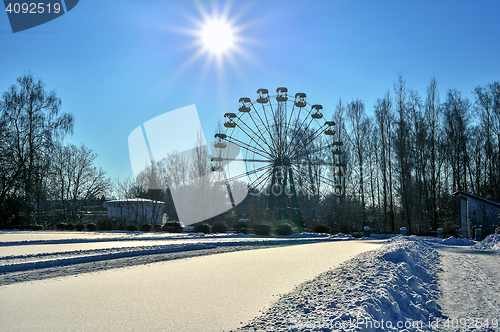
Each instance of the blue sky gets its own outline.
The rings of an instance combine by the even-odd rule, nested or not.
[[[274,92],[277,87],[286,86],[291,93],[306,92],[308,102],[323,104],[325,116],[330,117],[340,97],[345,103],[357,98],[365,102],[367,111],[371,112],[375,101],[393,87],[399,72],[403,75],[408,87],[419,91],[423,99],[430,79],[436,77],[442,101],[448,88],[455,88],[471,99],[473,88],[500,79],[500,1],[304,1],[292,0],[240,1],[82,0],[73,10],[57,19],[29,30],[12,34],[6,13],[0,14],[0,92],[6,91],[19,76],[29,72],[43,79],[49,90],[54,89],[62,101],[62,111],[73,113],[76,119],[74,135],[65,141],[77,144],[82,142],[98,154],[97,164],[113,178],[119,175],[122,180],[131,174],[127,137],[135,128],[150,119],[169,111],[192,104],[196,105],[207,140],[216,132],[217,121],[227,112],[235,112],[240,97],[247,96],[255,100],[257,88],[266,88]],[[208,53],[195,57],[200,48],[193,32],[198,30],[203,17],[225,13],[237,31],[238,52],[234,51],[219,64]]]

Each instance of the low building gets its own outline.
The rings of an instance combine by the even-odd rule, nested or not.
[[[472,238],[475,236],[473,230],[475,228],[480,228],[488,234],[493,233],[500,223],[500,204],[472,194],[463,192],[456,192],[452,195],[460,199],[461,233],[461,238]]]
[[[108,218],[117,219],[125,223],[130,224],[139,225],[147,223],[154,225],[158,224],[162,225],[164,202],[140,198],[135,198],[131,199],[113,200],[104,202],[103,205],[107,210]]]

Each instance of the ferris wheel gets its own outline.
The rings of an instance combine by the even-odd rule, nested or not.
[[[257,98],[253,101],[247,97],[240,98],[237,112],[224,114],[224,127],[215,136],[215,142],[212,147],[212,172],[218,173],[222,183],[245,181],[250,194],[264,198],[267,212],[279,219],[293,219],[298,226],[303,226],[303,211],[309,206],[315,207],[324,197],[330,194],[338,195],[345,164],[341,162],[342,148],[343,144],[336,133],[334,121],[325,120],[322,105],[316,104],[311,105],[307,102],[305,93],[296,93],[294,97],[289,97],[287,87],[278,87],[275,95],[270,96],[267,89],[257,89]],[[234,160],[245,166],[237,170],[229,166]]]

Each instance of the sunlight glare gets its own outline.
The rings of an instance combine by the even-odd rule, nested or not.
[[[228,23],[218,20],[220,21],[212,21],[206,22],[202,29],[201,34],[201,38],[204,45],[208,50],[214,53],[218,54],[226,52],[231,49],[234,43],[234,34],[231,27]]]
[[[243,75],[240,70],[242,61],[247,64],[255,62],[255,57],[252,51],[243,46],[256,42],[241,34],[245,31],[249,30],[255,23],[250,21],[243,22],[246,12],[245,10],[231,13],[231,2],[227,2],[222,8],[215,6],[208,10],[200,0],[197,4],[198,15],[194,16],[190,15],[186,16],[187,20],[191,22],[192,28],[182,27],[175,28],[181,33],[192,36],[191,42],[185,44],[187,49],[193,49],[194,53],[185,59],[184,63],[172,75],[176,79],[201,62],[203,63],[197,74],[201,79],[205,79],[209,75],[213,74],[212,70],[216,69],[217,77],[222,78],[229,67],[231,67],[231,73],[238,75],[243,79]]]

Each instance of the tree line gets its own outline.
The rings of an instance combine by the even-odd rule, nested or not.
[[[367,225],[377,232],[394,232],[404,225],[412,233],[430,233],[442,226],[450,234],[457,234],[459,226],[459,206],[452,193],[458,191],[468,192],[496,202],[500,202],[500,82],[494,82],[474,88],[472,101],[455,89],[448,89],[444,96],[440,95],[437,80],[432,77],[424,96],[408,87],[400,74],[393,87],[374,103],[372,112],[368,112],[365,103],[359,98],[348,103],[338,102],[333,117],[338,129],[334,139],[343,142],[343,155],[337,149],[319,149],[318,155],[311,153],[305,156],[347,165],[341,169],[329,169],[325,166],[308,167],[297,181],[315,187],[336,185],[331,194],[305,199],[299,202],[305,214],[306,227],[324,223],[334,232],[349,233],[362,230]],[[70,113],[61,113],[61,101],[53,91],[47,92],[43,81],[28,74],[19,78],[0,98],[0,227],[37,224],[49,227],[60,221],[75,221],[92,206],[101,208],[105,197],[126,198],[147,198],[166,202],[165,210],[172,221],[178,219],[170,187],[185,186],[187,179],[199,178],[204,179],[210,168],[210,158],[207,151],[198,148],[186,159],[174,153],[164,160],[150,164],[147,172],[135,179],[110,181],[103,170],[94,165],[97,155],[83,144],[79,146],[64,143],[64,138],[73,132],[74,118]],[[211,221],[236,221],[242,218],[253,218],[252,222],[260,222],[266,218],[262,208],[265,204],[262,197],[249,195],[240,205],[216,217]],[[323,140],[318,145],[329,144]]]
[[[470,100],[455,89],[448,89],[444,96],[440,95],[436,78],[431,79],[424,97],[417,91],[407,87],[405,80],[400,74],[393,88],[373,104],[373,115],[368,115],[363,100],[357,99],[345,104],[339,101],[333,118],[340,125],[340,137],[346,144],[343,158],[347,164],[344,195],[340,197],[331,197],[323,202],[321,219],[333,227],[347,231],[367,225],[380,232],[393,232],[404,226],[412,233],[429,233],[442,226],[450,234],[456,234],[460,225],[458,201],[451,194],[458,191],[471,193],[496,202],[500,202],[500,82],[496,81],[473,89],[474,100]]]

